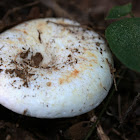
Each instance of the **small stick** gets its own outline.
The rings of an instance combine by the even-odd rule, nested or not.
[[[6,24],[3,22],[0,26],[0,32],[1,32],[6,29],[14,26],[20,23],[21,23],[21,21],[17,21],[12,23]]]
[[[50,23],[57,24],[55,25],[66,27],[71,27],[75,28],[73,27],[77,28],[81,28],[81,27],[85,29],[92,30],[93,30],[93,29],[85,25],[79,25],[67,24],[63,23],[65,24],[61,23],[57,23],[52,21],[47,20],[49,21],[46,22]]]
[[[113,131],[116,135],[120,136],[123,140],[128,140],[123,134],[122,136],[120,132],[113,128],[112,129],[112,133]]]
[[[25,8],[35,5],[39,4],[40,1],[34,1],[34,2],[26,4],[22,6],[16,7],[7,11],[7,12],[2,19],[2,21],[6,21],[6,20],[9,15],[22,9]]]
[[[120,123],[122,121],[121,108],[121,97],[119,93],[118,95],[118,110]]]
[[[102,126],[99,124],[97,126],[97,133],[100,139],[101,140],[110,140],[110,139],[105,133],[103,130]]]
[[[108,64],[110,69],[110,73],[113,75],[113,79],[115,90],[118,91],[115,77],[114,73],[116,72],[116,69],[114,68],[113,67],[109,61],[108,60],[107,58],[106,60]]]
[[[4,44],[0,49],[0,51],[4,48]]]
[[[140,102],[140,93],[138,93],[138,94],[134,99],[132,103],[128,109],[127,110],[121,122],[121,126],[126,122],[126,118],[127,120],[132,114],[137,106]]]
[[[100,139],[101,140],[110,140],[110,139],[105,133],[100,123],[98,123],[97,128],[97,132],[98,136]],[[98,118],[94,115],[90,120],[91,122],[95,123],[97,119]]]
[[[59,6],[54,0],[40,0],[41,2],[42,3],[46,6],[50,8],[55,12],[56,16],[61,17],[66,17],[72,19],[73,19],[71,15],[66,11]]]

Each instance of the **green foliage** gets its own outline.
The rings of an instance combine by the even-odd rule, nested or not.
[[[131,14],[132,4],[131,3],[121,6],[116,6],[111,9],[107,17],[105,18],[108,19],[115,19],[119,18],[123,16],[125,16],[129,14]]]
[[[105,35],[110,47],[112,51],[120,61],[126,65],[127,67],[136,71],[140,72],[140,18],[124,18],[124,19],[117,21],[111,24],[106,30]]]
[[[113,23],[108,26],[105,32],[105,36],[107,40],[112,51],[119,60],[129,68],[138,72],[140,72],[140,18],[133,18],[135,17],[128,18],[124,17],[124,18]],[[112,19],[119,18],[123,16],[125,16],[129,14],[132,16],[132,10],[131,12],[132,6],[130,2],[129,4],[128,4],[121,6],[117,6],[111,9],[106,19]]]

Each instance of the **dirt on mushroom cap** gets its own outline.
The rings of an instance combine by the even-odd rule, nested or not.
[[[1,92],[0,93],[0,103],[18,113],[43,118],[52,118],[76,116],[86,112],[97,106],[105,97],[112,84],[112,76],[109,65],[106,59],[113,65],[112,57],[109,50],[106,45],[105,41],[96,33],[83,28],[78,23],[65,19],[53,19],[40,19],[27,22],[13,28],[5,32],[0,35],[0,46],[4,46],[1,50],[0,55],[1,59],[0,76],[1,76],[0,85]],[[4,101],[9,100],[9,105]]]

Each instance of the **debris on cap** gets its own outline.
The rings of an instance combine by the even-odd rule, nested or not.
[[[0,104],[13,111],[24,115],[41,118],[52,118],[73,117],[88,112],[100,104],[106,96],[112,84],[113,78],[112,74],[110,70],[110,64],[113,68],[113,62],[111,54],[106,43],[100,35],[93,31],[81,27],[79,23],[68,19],[56,18],[48,18],[44,19],[38,19],[29,21],[12,28],[4,32],[0,36]]]

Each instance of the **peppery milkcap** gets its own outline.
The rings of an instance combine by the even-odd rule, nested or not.
[[[0,36],[0,104],[13,111],[24,115],[41,118],[52,118],[73,117],[87,112],[99,105],[106,96],[112,84],[113,78],[110,70],[110,66],[113,66],[113,62],[111,54],[105,42],[100,35],[93,31],[88,30],[80,26],[79,23],[66,19],[56,18],[48,18],[44,19],[38,19],[29,21],[12,28],[4,32]]]

